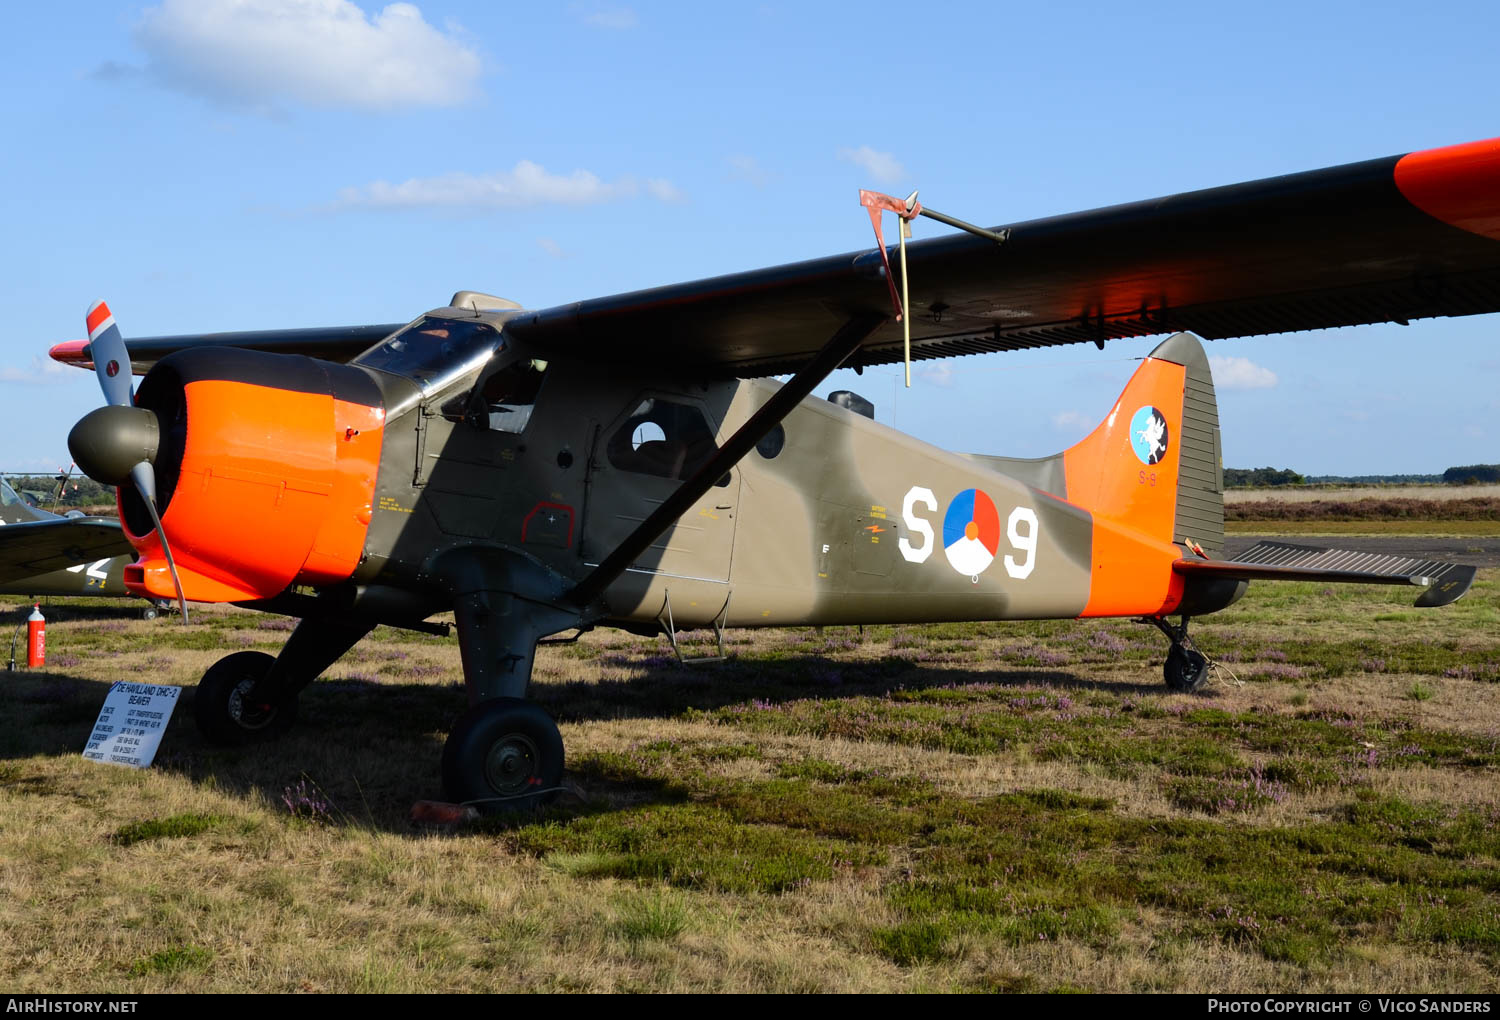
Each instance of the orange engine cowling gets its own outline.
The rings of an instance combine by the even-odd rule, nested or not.
[[[240,601],[270,598],[293,584],[324,585],[347,579],[360,561],[371,513],[386,411],[373,378],[359,369],[303,357],[228,349],[194,349],[171,354],[153,367],[141,384],[135,403],[156,413],[162,438],[154,461],[158,506],[187,600],[209,602]],[[146,507],[133,489],[121,488],[119,494],[122,524],[139,558],[124,571],[125,586],[137,595],[174,599],[176,590]]]

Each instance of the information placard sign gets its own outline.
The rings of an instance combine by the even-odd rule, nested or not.
[[[83,754],[88,760],[145,769],[151,765],[182,689],[176,686],[121,682],[112,684]]]

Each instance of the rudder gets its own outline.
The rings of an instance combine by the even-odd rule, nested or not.
[[[1216,402],[1208,360],[1197,337],[1179,332],[1157,346],[1136,371],[1108,416],[1087,438],[1062,453],[1068,499],[1096,515],[1150,539],[1198,546],[1213,557],[1223,548],[1222,463]]]

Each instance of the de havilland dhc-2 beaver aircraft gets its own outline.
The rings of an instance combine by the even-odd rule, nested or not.
[[[123,569],[135,559],[133,550],[118,521],[108,518],[87,516],[77,511],[62,516],[32,507],[6,482],[0,479],[0,595],[130,597],[123,583]],[[154,606],[146,611],[154,617],[156,610]]]
[[[1474,568],[1268,543],[1224,561],[1222,467],[1215,395],[1200,337],[1212,339],[1500,310],[1500,138],[984,230],[906,200],[862,192],[878,241],[870,250],[538,310],[468,290],[406,324],[123,339],[102,301],[87,312],[88,340],[57,345],[53,358],[97,369],[108,402],[74,426],[69,448],[90,477],[117,486],[124,529],[138,554],[124,581],[138,595],[241,604],[301,618],[279,655],[239,651],[211,666],[196,689],[195,717],[209,739],[230,743],[281,731],[293,721],[299,692],[379,623],[430,631],[434,613],[453,612],[470,703],[446,739],[441,772],[449,798],[474,805],[528,807],[556,793],[565,761],[558,727],[526,697],[539,640],[604,624],[649,633],[729,627],[1132,616],[1156,624],[1170,640],[1164,678],[1173,689],[1196,690],[1208,668],[1187,637],[1188,620],[1229,606],[1258,578],[1421,585],[1420,605],[1445,605],[1468,590]],[[813,400],[810,392],[836,368],[1165,334],[1090,436],[1056,456],[1028,460],[944,451],[873,421],[867,401],[847,392]],[[887,247],[880,232],[885,210],[905,224],[922,214],[959,228],[953,235]]]

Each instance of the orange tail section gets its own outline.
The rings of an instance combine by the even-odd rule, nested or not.
[[[1068,500],[1090,511],[1094,519],[1091,591],[1083,616],[1159,615],[1175,608],[1182,599],[1183,581],[1170,567],[1183,554],[1179,544],[1191,543],[1214,555],[1222,545],[1222,491],[1216,406],[1206,357],[1196,337],[1179,333],[1158,346],[1135,373],[1108,416],[1088,437],[1063,453]]]

